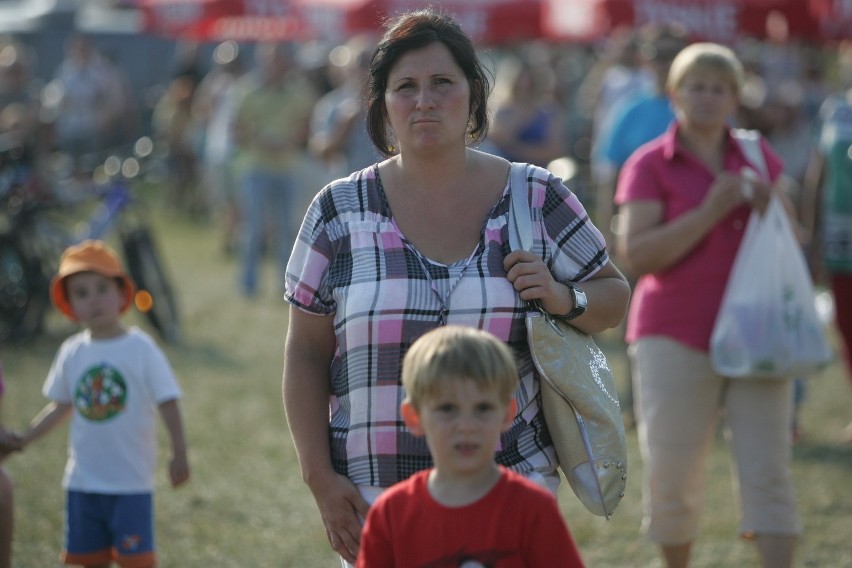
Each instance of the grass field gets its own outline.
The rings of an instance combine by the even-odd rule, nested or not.
[[[161,427],[161,460],[156,499],[159,554],[163,568],[212,568],[335,567],[337,557],[330,551],[313,500],[302,483],[280,402],[280,379],[287,314],[269,266],[264,277],[266,286],[259,298],[248,302],[235,293],[235,262],[222,256],[216,230],[172,216],[158,219],[160,241],[179,291],[185,331],[183,344],[165,348],[185,392],[183,407],[190,449],[192,480],[178,491],[169,488],[163,457],[166,439]],[[795,449],[794,468],[805,532],[797,556],[797,567],[852,567],[852,447],[838,444],[839,431],[852,419],[852,392],[836,364],[810,382],[802,416],[805,438]],[[41,568],[56,566],[62,540],[64,499],[60,484],[66,453],[65,427],[4,464],[15,480],[17,524],[14,567]],[[640,535],[641,463],[637,449],[635,431],[631,431],[628,492],[611,521],[592,516],[584,510],[564,483],[559,498],[588,567],[660,567],[655,548]],[[737,516],[724,441],[721,434],[708,467],[709,484],[702,533],[694,548],[694,567],[757,567],[752,546],[737,539]],[[46,335],[27,345],[2,346],[0,353],[6,372],[7,389],[2,422],[20,431],[45,402],[39,391],[59,342],[74,328],[53,316]],[[618,377],[623,381],[625,360],[612,335],[600,337]],[[133,313],[129,319],[146,325]]]

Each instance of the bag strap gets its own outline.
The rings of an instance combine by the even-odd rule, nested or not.
[[[527,182],[529,165],[524,163],[512,162],[510,173],[510,212],[508,224],[509,239],[511,250],[532,250],[532,225]]]
[[[533,232],[529,199],[529,186],[527,181],[530,165],[525,163],[512,162],[510,173],[510,207],[508,223],[508,230],[510,250],[524,250],[531,251],[533,247]],[[545,310],[541,306],[538,300],[533,300],[528,302],[530,309],[541,313],[546,316],[553,326],[552,321]]]
[[[739,144],[740,148],[748,161],[755,168],[765,182],[770,180],[768,169],[762,147],[760,141],[761,136],[758,130],[740,129],[732,129],[732,135]]]

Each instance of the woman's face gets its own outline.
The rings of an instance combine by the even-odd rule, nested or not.
[[[421,49],[411,51],[402,56],[390,71],[385,92],[385,103],[388,123],[401,153],[410,150],[429,150],[459,143],[463,145],[470,115],[470,85],[464,73],[455,61],[447,47],[441,43],[434,43]]]
[[[695,69],[686,74],[680,84],[672,94],[673,103],[678,112],[679,118],[688,125],[705,128],[710,127],[724,127],[730,117],[734,115],[738,106],[738,96],[730,79],[723,73],[717,70],[709,69]]]

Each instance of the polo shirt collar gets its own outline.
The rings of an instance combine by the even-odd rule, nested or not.
[[[677,152],[682,151],[677,139],[677,134],[680,127],[678,122],[674,119],[663,135],[663,155],[666,160],[673,160]],[[726,155],[732,150],[741,156],[744,160],[748,161],[741,149],[739,144],[733,138],[730,127],[726,131],[726,138],[728,141],[726,145]]]

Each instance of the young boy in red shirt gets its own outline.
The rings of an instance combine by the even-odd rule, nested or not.
[[[419,568],[429,566],[460,566],[468,562],[502,568],[556,566],[567,568],[580,567],[584,565],[552,492],[495,463],[494,454],[500,442],[500,436],[512,423],[517,404],[513,396],[518,383],[517,367],[509,347],[488,332],[460,326],[442,326],[420,337],[406,353],[401,377],[407,394],[401,409],[407,427],[417,436],[426,436],[435,466],[387,489],[370,508],[361,537],[357,568]]]

